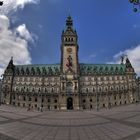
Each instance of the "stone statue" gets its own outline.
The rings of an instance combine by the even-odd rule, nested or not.
[[[72,67],[72,57],[69,55],[68,59],[67,57],[67,62],[66,66],[68,67]]]

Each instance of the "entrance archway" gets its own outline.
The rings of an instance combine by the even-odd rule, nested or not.
[[[72,110],[73,108],[73,100],[70,96],[68,99],[67,97],[67,110]]]

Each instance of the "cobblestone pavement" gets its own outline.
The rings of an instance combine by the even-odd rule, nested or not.
[[[140,140],[140,104],[136,105],[135,104],[131,105],[125,106],[115,108],[97,111],[94,110],[90,111],[53,111],[39,112],[34,110],[28,111],[23,108],[14,107],[10,106],[3,106],[5,105],[0,106],[0,140]]]

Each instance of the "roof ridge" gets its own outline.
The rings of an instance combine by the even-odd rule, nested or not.
[[[60,65],[60,63],[56,63],[54,64],[33,64],[21,65],[14,65],[17,66],[35,66],[38,65],[36,66],[47,65]]]
[[[126,65],[124,64],[92,64],[84,63],[80,63],[80,65]]]

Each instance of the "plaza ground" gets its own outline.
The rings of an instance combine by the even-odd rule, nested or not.
[[[109,109],[100,110],[97,112],[96,110],[88,111],[50,111],[40,112],[35,110],[27,111],[27,109],[23,108],[8,106],[4,105],[0,106],[0,140],[140,140],[140,104],[134,104],[132,105],[123,106]]]

